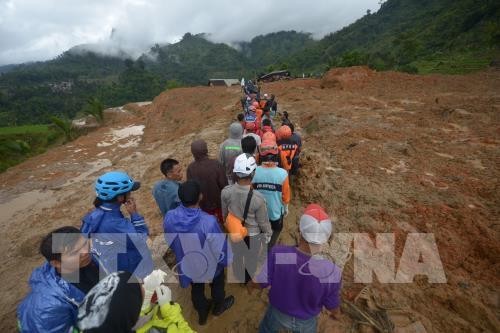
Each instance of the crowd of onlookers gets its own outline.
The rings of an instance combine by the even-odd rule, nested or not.
[[[269,288],[269,305],[259,326],[259,332],[278,332],[282,330],[297,332],[317,332],[317,316],[324,306],[334,318],[340,306],[341,269],[320,255],[332,232],[332,222],[325,210],[317,204],[308,204],[297,225],[300,236],[297,246],[279,245],[279,236],[288,215],[292,191],[289,178],[298,174],[300,167],[301,138],[286,112],[279,113],[275,95],[262,94],[252,82],[242,81],[242,112],[229,127],[229,138],[221,144],[218,159],[210,159],[205,140],[196,140],[190,145],[194,160],[185,169],[175,158],[166,158],[159,166],[164,177],[154,185],[152,193],[162,215],[166,243],[175,255],[175,272],[182,288],[190,287],[192,304],[198,314],[198,325],[205,325],[210,315],[219,316],[232,307],[236,298],[226,294],[227,267],[231,266],[231,282],[245,284],[250,294],[255,289]],[[16,310],[20,332],[194,332],[183,316],[179,304],[173,302],[170,290],[165,284],[167,274],[155,268],[147,243],[149,231],[147,223],[139,212],[132,193],[140,188],[140,184],[123,171],[112,171],[99,176],[95,183],[96,196],[93,210],[82,218],[81,228],[63,227],[49,233],[41,242],[40,251],[47,262],[34,270],[30,279],[31,290]],[[209,282],[211,297],[205,296],[205,286]]]

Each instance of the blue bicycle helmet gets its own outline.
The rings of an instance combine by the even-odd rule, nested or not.
[[[119,171],[112,171],[104,174],[98,178],[95,184],[95,188],[97,197],[102,200],[108,201],[114,199],[118,195],[128,193],[128,192],[137,190],[140,186],[140,182],[135,182],[127,173]]]

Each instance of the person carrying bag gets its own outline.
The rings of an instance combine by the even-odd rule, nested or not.
[[[253,191],[252,180],[256,167],[255,158],[249,154],[241,154],[236,158],[233,171],[236,179],[236,183],[223,189],[221,195],[222,211],[225,218],[225,226],[231,239],[234,256],[233,271],[239,282],[249,282],[251,275],[255,273],[257,266],[257,261],[263,245],[271,239],[272,231],[271,225],[269,221],[265,199],[263,195],[257,191]],[[247,272],[244,274],[245,268]]]

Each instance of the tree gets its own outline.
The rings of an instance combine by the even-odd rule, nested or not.
[[[129,59],[125,59],[124,62],[125,65],[127,69],[131,69],[132,68],[134,63],[133,60]]]
[[[168,80],[166,85],[166,89],[168,90],[172,90],[173,89],[182,87],[182,85],[179,81],[175,80]]]
[[[68,142],[74,140],[77,136],[76,130],[73,126],[71,121],[66,119],[62,119],[55,116],[50,117],[50,118],[52,122],[59,131],[64,134],[65,137],[65,141]]]
[[[404,65],[409,63],[415,60],[421,47],[420,41],[415,38],[411,35],[407,33],[402,33],[392,42],[395,47],[399,66],[400,65]]]
[[[98,123],[102,123],[104,120],[104,107],[100,100],[96,97],[92,97],[88,99],[87,104],[82,111],[83,111],[84,114],[92,116],[96,119]]]

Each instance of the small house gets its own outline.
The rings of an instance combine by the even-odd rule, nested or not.
[[[237,79],[210,79],[208,82],[208,86],[214,87],[219,86],[223,86],[230,87],[236,85],[240,86],[240,81]]]

